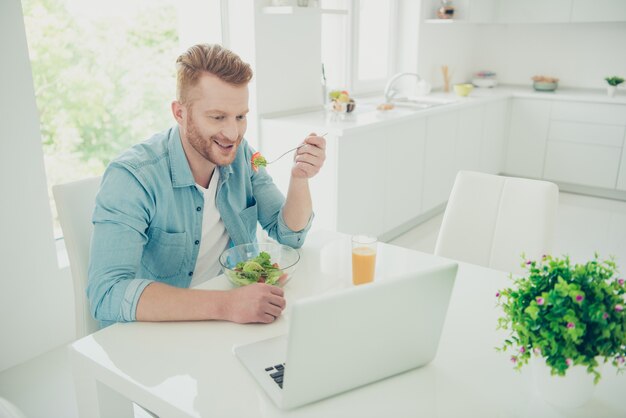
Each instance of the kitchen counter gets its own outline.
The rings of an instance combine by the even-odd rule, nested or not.
[[[613,98],[608,96],[605,89],[581,89],[562,87],[553,92],[540,92],[536,91],[530,86],[509,86],[505,85],[494,88],[475,88],[469,96],[477,98],[486,98],[494,96],[499,97],[506,95],[509,97],[549,100],[556,100],[586,102],[614,104],[626,104],[626,92],[619,91]]]
[[[410,108],[399,105],[392,110],[384,111],[377,110],[376,106],[384,101],[382,96],[355,98],[357,106],[354,112],[349,114],[338,114],[322,109],[314,110],[292,114],[284,114],[261,117],[265,119],[301,126],[316,132],[328,132],[335,135],[340,136],[349,131],[353,133],[361,130],[384,126],[411,119],[425,117],[440,113],[495,101],[506,100],[510,98],[521,98],[615,104],[626,104],[626,94],[619,92],[614,98],[608,97],[604,89],[584,89],[560,88],[553,92],[536,92],[529,86],[509,86],[505,85],[492,88],[475,88],[468,97],[459,97],[452,93],[445,93],[436,91],[427,96],[420,98],[435,103],[432,107],[421,109]]]
[[[321,109],[287,115],[267,115],[261,119],[262,139],[261,153],[273,157],[297,146],[308,132],[327,133],[327,159],[324,167],[310,185],[316,212],[315,226],[352,234],[367,233],[383,240],[395,237],[443,210],[459,169],[555,181],[562,190],[626,200],[626,154],[623,150],[626,132],[626,94],[610,99],[604,90],[560,89],[556,92],[535,92],[531,87],[502,86],[491,89],[476,89],[465,99],[449,93],[435,92],[419,100],[439,104],[421,109],[399,106],[389,111],[376,110],[383,97],[355,97],[357,105],[353,114],[340,115]],[[288,191],[292,161],[286,157],[269,168],[276,184],[284,194]]]

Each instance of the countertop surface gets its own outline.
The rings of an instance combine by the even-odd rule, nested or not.
[[[264,121],[299,125],[308,127],[313,130],[323,130],[338,136],[356,132],[365,129],[369,129],[416,118],[426,117],[441,113],[496,101],[504,101],[511,98],[520,98],[544,100],[570,101],[592,103],[626,105],[626,92],[618,91],[614,97],[609,97],[605,89],[586,89],[560,88],[553,92],[536,92],[529,86],[508,86],[504,85],[493,88],[475,88],[468,97],[459,97],[452,93],[445,93],[437,90],[426,96],[414,98],[435,104],[422,109],[406,104],[398,103],[394,109],[385,111],[377,110],[377,105],[383,102],[382,96],[364,97],[355,97],[356,103],[356,110],[349,114],[338,114],[321,108],[298,112],[261,116]]]
[[[607,365],[589,403],[577,408],[550,406],[537,391],[531,367],[525,367],[519,372],[514,370],[507,354],[494,350],[507,338],[508,333],[495,327],[501,314],[494,297],[498,290],[511,284],[507,273],[460,261],[435,359],[428,365],[292,410],[279,410],[233,353],[233,346],[246,344],[282,335],[289,331],[293,313],[292,308],[298,301],[311,296],[336,293],[352,289],[351,272],[350,236],[329,231],[317,231],[308,237],[300,251],[301,257],[296,277],[285,288],[287,307],[281,316],[271,324],[239,324],[224,321],[140,322],[115,324],[72,343],[69,353],[75,379],[80,417],[120,416],[119,410],[113,411],[114,406],[128,406],[128,400],[133,400],[161,417],[261,417],[265,418],[426,417],[537,418],[626,417],[626,378]],[[375,282],[384,282],[447,264],[450,260],[379,242],[377,253]],[[223,274],[199,285],[200,289],[223,290],[233,288]],[[98,396],[109,394],[105,402],[99,402]],[[364,364],[371,368],[380,358]],[[332,342],[321,341],[320,345],[332,346]],[[320,320],[333,320],[331,313]],[[112,396],[111,390],[123,395]],[[311,359],[318,364],[324,364],[318,359]],[[415,330],[422,324],[417,320]],[[335,371],[329,370],[329,379]]]

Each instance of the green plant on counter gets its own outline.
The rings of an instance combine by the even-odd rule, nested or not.
[[[539,261],[525,260],[523,266],[528,272],[525,276],[512,278],[513,285],[497,293],[498,304],[502,308],[504,315],[498,319],[498,329],[510,330],[510,335],[497,350],[504,352],[512,352],[510,359],[518,371],[533,355],[543,357],[552,374],[564,376],[569,367],[580,365],[587,368],[587,372],[594,375],[594,383],[598,382],[601,376],[598,370],[599,361],[610,362],[622,373],[626,368],[626,313],[624,309],[626,294],[624,278],[619,277],[617,266],[613,258],[600,261],[596,253],[594,259],[584,264],[572,264],[567,256],[559,258],[546,255]]]
[[[624,82],[624,78],[616,76],[611,76],[613,77],[606,77],[605,79],[610,86],[617,86],[622,83]]]

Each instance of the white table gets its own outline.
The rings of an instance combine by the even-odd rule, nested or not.
[[[513,370],[506,354],[495,352],[494,347],[499,346],[505,335],[495,329],[499,312],[495,304],[495,291],[510,284],[505,273],[461,262],[437,356],[429,365],[355,390],[290,411],[278,410],[232,353],[232,345],[252,342],[286,333],[289,316],[289,303],[308,295],[340,289],[351,285],[349,236],[319,230],[310,235],[301,251],[301,261],[295,276],[285,289],[288,306],[281,318],[269,325],[243,325],[225,322],[130,323],[114,325],[77,341],[70,346],[70,354],[75,380],[80,416],[86,418],[131,416],[130,399],[162,417],[413,417],[626,417],[626,375],[616,376],[613,368],[606,368],[590,402],[577,409],[559,409],[544,403],[534,391],[530,369],[518,373]],[[384,280],[396,275],[442,263],[445,259],[380,243],[378,256],[376,280]],[[222,275],[203,284],[200,288],[227,289],[231,286]]]

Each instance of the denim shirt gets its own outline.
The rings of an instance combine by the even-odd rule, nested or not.
[[[92,238],[87,290],[92,314],[104,326],[117,322],[135,321],[138,300],[145,287],[155,281],[182,288],[188,287],[191,282],[201,240],[204,197],[197,188],[182,146],[178,125],[131,148],[113,161],[105,171],[97,197],[93,217],[94,230]],[[310,227],[313,215],[303,230],[294,232],[285,224],[282,213],[285,199],[264,168],[255,173],[251,167],[251,157],[254,151],[243,139],[232,164],[218,168],[221,174],[216,197],[216,204],[232,245],[256,242],[257,221],[277,242],[296,248],[301,246]]]

